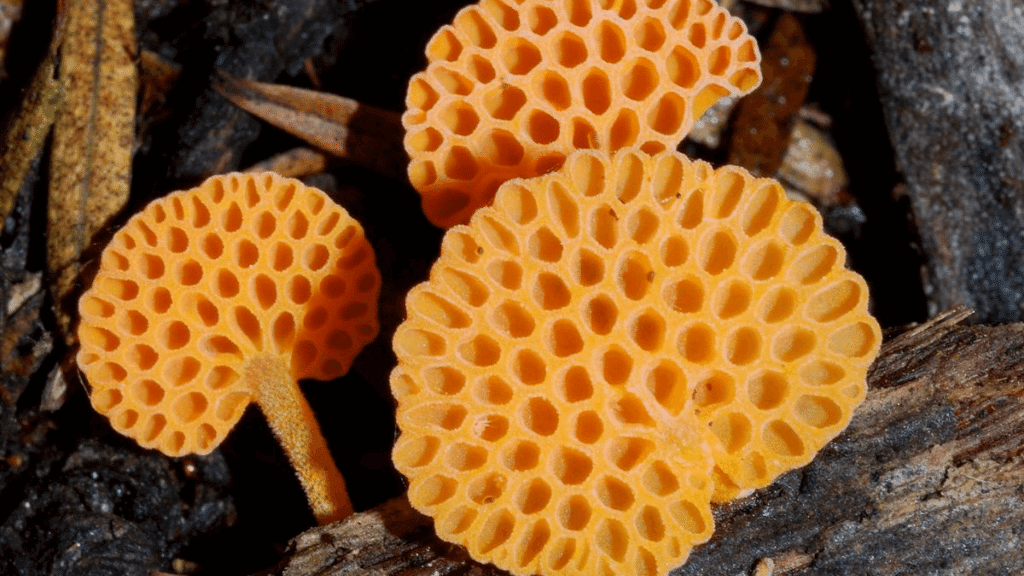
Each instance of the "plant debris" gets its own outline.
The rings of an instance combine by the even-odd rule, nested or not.
[[[256,82],[232,77],[224,73],[215,88],[235,105],[339,158],[343,158],[392,178],[404,181],[407,163],[402,145],[403,129],[398,114],[363,104],[348,98],[311,90]]]
[[[191,458],[192,471],[188,475],[183,468],[153,452],[129,453],[93,440],[86,440],[66,459],[53,461],[51,469],[37,476],[37,481],[0,527],[0,570],[3,574],[65,576],[84,574],[117,574],[145,576],[167,564],[193,535],[224,526],[235,514],[230,500],[225,497],[229,477],[224,458],[218,455]]]
[[[74,310],[66,300],[74,291],[82,269],[82,255],[91,246],[96,235],[124,206],[128,198],[134,141],[135,100],[138,87],[133,7],[131,0],[77,0],[67,3],[67,28],[61,48],[59,80],[66,93],[55,119],[50,170],[47,240],[47,269],[52,282],[56,318],[67,340],[73,341]]]
[[[794,16],[785,13],[780,16],[763,54],[762,63],[764,78],[762,85],[738,105],[736,128],[731,142],[728,163],[744,167],[756,175],[768,177],[773,176],[781,165],[795,119],[806,98],[816,63],[816,55],[807,38],[800,23]]]
[[[249,409],[221,445],[207,458],[168,459],[122,440],[88,408],[90,390],[72,362],[75,349],[64,337],[76,288],[84,287],[105,241],[138,209],[172,190],[192,187],[211,175],[246,167],[273,170],[316,184],[362,223],[381,270],[380,335],[353,361],[352,371],[331,386],[302,386],[350,492],[355,510],[366,510],[401,494],[407,485],[389,460],[397,433],[388,376],[397,361],[390,345],[410,288],[426,279],[441,247],[441,233],[423,214],[419,197],[406,179],[407,157],[391,121],[403,112],[410,78],[425,67],[424,49],[432,35],[472,0],[277,0],[234,2],[227,0],[71,0],[47,3],[0,0],[0,45],[8,75],[0,78],[0,402],[0,572],[24,576],[97,572],[146,574],[189,570],[201,575],[263,572],[280,560],[286,542],[314,523],[298,483],[261,415]],[[897,180],[861,27],[846,5],[815,0],[722,0],[721,4],[743,20],[762,51],[773,51],[778,81],[757,101],[724,103],[709,110],[682,149],[688,156],[722,166],[739,140],[752,164],[777,174],[815,203],[832,233],[839,226],[851,265],[865,276],[882,325],[924,319],[925,309],[907,201],[889,194]],[[448,545],[424,539],[409,549],[424,565],[397,560],[381,552],[358,569],[484,572],[447,563]],[[791,571],[809,573],[823,562],[791,542],[782,548],[749,550],[729,574],[749,573],[763,557],[787,575],[786,553],[802,555]],[[989,471],[963,464],[950,494],[975,494],[968,478]],[[322,557],[326,574],[358,551],[334,551]],[[102,8],[104,24],[82,26],[79,14]],[[1016,131],[1012,122],[998,134],[1010,155]],[[923,36],[920,55],[942,47],[935,37]],[[378,124],[362,124],[355,110],[374,110]],[[389,533],[359,549],[371,555],[387,542]],[[770,498],[793,487],[784,483],[754,498]],[[486,63],[505,71],[508,50]],[[627,110],[645,121],[651,111],[636,103]],[[623,11],[647,9],[640,1],[615,3]],[[65,124],[51,140],[56,118],[77,130],[69,139]],[[93,79],[120,78],[115,93]],[[897,264],[879,261],[878,253],[905,255]],[[336,533],[326,529],[314,538],[321,545]],[[581,43],[591,47],[596,36],[580,32]],[[483,0],[491,9],[510,0]],[[635,39],[636,28],[625,27],[625,39]],[[264,118],[242,110],[217,90]],[[47,207],[56,213],[49,233]],[[125,118],[138,105],[134,126]],[[344,159],[327,152],[339,144]],[[530,110],[546,105],[529,99]],[[47,263],[47,243],[56,257]]]

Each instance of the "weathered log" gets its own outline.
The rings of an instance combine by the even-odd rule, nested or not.
[[[774,559],[776,574],[942,575],[1024,574],[1024,425],[1024,324],[990,327],[960,325],[970,313],[960,308],[888,340],[869,375],[870,393],[845,433],[824,449],[810,465],[786,474],[769,487],[715,510],[717,529],[711,540],[694,551],[686,565],[672,572],[675,576],[750,574],[761,559]],[[463,549],[435,537],[431,520],[412,510],[403,497],[335,524],[310,530],[292,541],[285,562],[265,573],[274,576],[413,575],[442,574],[497,575],[505,572],[471,561]]]
[[[978,310],[972,321],[987,323],[1024,320],[1024,154],[1024,42],[1024,25],[1019,4],[1008,0],[852,0],[873,55],[880,97],[897,164],[904,177],[929,270],[926,289],[932,312],[963,304]]]

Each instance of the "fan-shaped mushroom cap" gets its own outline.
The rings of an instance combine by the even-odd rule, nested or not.
[[[446,227],[466,222],[474,210],[490,202],[499,184],[511,178],[537,176],[559,166],[570,151],[577,149],[615,150],[632,145],[650,153],[675,148],[703,112],[723,95],[748,93],[760,83],[759,51],[744,24],[710,0],[484,0],[459,12],[451,25],[442,27],[427,44],[428,68],[410,80],[402,123],[406,129],[405,147],[410,156],[409,179],[421,195],[425,214],[436,225]]]
[[[270,173],[215,176],[196,188],[171,194],[150,204],[117,232],[104,252],[93,286],[81,297],[78,364],[92,386],[91,401],[97,411],[108,416],[115,430],[170,456],[210,452],[223,440],[257,392],[245,366],[254,358],[280,358],[290,369],[290,378],[331,379],[347,371],[354,357],[377,333],[377,297],[381,281],[372,250],[360,225],[321,191]]]
[[[465,546],[473,556],[518,574],[664,574],[684,561],[693,546],[710,538],[712,490],[727,495],[767,484],[781,472],[804,463],[846,425],[865,392],[865,373],[880,341],[878,325],[866,312],[867,289],[859,276],[843,268],[844,251],[836,241],[824,235],[813,207],[785,198],[778,183],[730,167],[717,170],[671,151],[650,156],[634,148],[611,155],[594,150],[573,153],[561,171],[502,185],[492,206],[480,209],[466,225],[449,229],[428,281],[416,287],[407,298],[408,319],[395,331],[394,346],[399,362],[391,377],[401,433],[393,453],[397,468],[410,479],[409,499],[416,508],[434,517],[439,536]]]

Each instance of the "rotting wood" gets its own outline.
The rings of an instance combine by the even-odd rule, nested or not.
[[[928,268],[927,288],[930,313],[960,304],[976,308],[975,323],[1010,322],[1024,320],[1024,100],[1020,97],[1024,79],[1024,29],[1019,1],[960,0],[945,2],[930,0],[853,0],[877,69],[878,90],[898,169],[903,175]]]
[[[808,466],[786,474],[769,487],[716,509],[717,530],[709,543],[695,550],[686,565],[672,572],[673,576],[750,574],[763,559],[772,559],[778,573],[803,576],[825,574],[891,575],[940,574],[944,575],[1015,574],[1024,572],[1024,491],[1024,324],[993,327],[963,326],[968,310],[958,308],[889,339],[870,374],[871,391],[848,429]],[[339,523],[311,530],[293,539],[283,564],[263,574],[276,576],[401,575],[453,574],[494,575],[506,573],[469,560],[464,550],[435,537],[430,519],[412,510],[402,497]]]

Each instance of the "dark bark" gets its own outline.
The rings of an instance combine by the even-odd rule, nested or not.
[[[953,312],[889,340],[869,375],[870,392],[847,431],[824,449],[810,465],[782,476],[771,486],[716,510],[716,531],[711,540],[693,552],[687,564],[672,573],[677,576],[749,574],[761,558],[774,558],[777,572],[793,575],[936,575],[1018,574],[1024,572],[1024,507],[1022,451],[1024,444],[1024,324],[995,327],[960,327],[966,313]],[[339,523],[307,531],[292,542],[286,562],[267,573],[281,576],[366,574],[371,575],[504,574],[469,560],[464,549],[436,539],[431,520],[410,509],[405,499],[397,499]]]
[[[1016,0],[851,0],[863,25],[878,73],[878,87],[898,167],[904,177],[928,265],[927,292],[932,312],[960,304],[976,308],[975,322],[1009,322],[1024,319],[1024,103],[1024,8]]]
[[[229,482],[228,469],[221,454],[190,458],[187,464],[174,462],[153,451],[138,454],[94,440],[84,440],[67,456],[58,456],[51,449],[42,465],[27,472],[29,484],[21,501],[3,503],[13,508],[0,526],[0,573],[12,576],[148,576],[171,562],[186,544],[202,535],[225,527],[235,510],[226,494]]]

